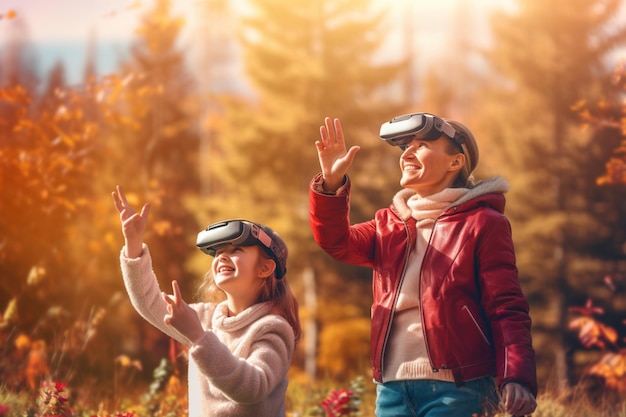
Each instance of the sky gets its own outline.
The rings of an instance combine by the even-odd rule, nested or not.
[[[19,19],[25,25],[30,42],[34,45],[40,71],[44,72],[59,60],[64,62],[70,83],[82,76],[88,39],[95,39],[98,49],[98,70],[103,73],[114,71],[119,60],[124,58],[127,48],[141,17],[151,6],[152,0],[0,0],[0,50],[7,35],[7,28]],[[442,49],[451,31],[451,23],[457,16],[460,7],[463,3],[476,30],[474,36],[487,39],[487,16],[495,9],[510,7],[514,0],[374,0],[379,7],[389,7],[392,18],[402,19],[401,5],[411,4],[415,22],[416,47],[436,51]],[[188,37],[194,25],[208,24],[197,20],[194,8],[201,0],[173,0],[173,11],[187,21]],[[388,45],[400,45],[395,39],[399,34],[390,33]],[[234,7],[245,7],[245,0],[230,0]],[[285,0],[297,6],[297,0]],[[15,12],[15,17],[9,19],[8,14]],[[185,32],[181,40],[185,43]]]
[[[139,17],[150,5],[151,0],[0,0],[0,15],[12,9],[27,21],[32,39],[61,40],[84,38],[95,30],[99,38],[108,39],[125,38],[132,35]],[[394,8],[403,3],[413,3],[415,8],[422,12],[425,18],[420,25],[432,25],[440,19],[447,19],[463,3],[467,3],[475,14],[484,15],[495,7],[510,5],[511,0],[374,0],[379,4]],[[192,16],[194,7],[201,0],[174,0],[173,4],[174,10],[188,17]],[[230,0],[237,8],[245,4],[245,0]],[[290,0],[290,4],[297,5],[297,0]]]

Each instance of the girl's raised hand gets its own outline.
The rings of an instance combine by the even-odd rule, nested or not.
[[[324,125],[320,127],[320,140],[315,142],[316,147],[324,181],[323,186],[324,190],[329,191],[335,191],[342,185],[344,176],[352,164],[355,154],[361,148],[358,146],[352,146],[348,151],[346,148],[344,137],[340,121],[338,118],[332,119],[326,116]]]
[[[142,251],[143,237],[146,228],[148,216],[150,210],[150,206],[147,202],[142,208],[141,213],[137,213],[130,205],[127,200],[122,188],[118,185],[115,192],[112,192],[112,196],[115,207],[119,214],[122,227],[122,231],[126,242],[125,247],[127,257],[134,258],[141,256]]]
[[[174,328],[188,339],[194,344],[205,334],[197,314],[182,298],[179,286],[175,279],[172,283],[173,294],[169,295],[163,292],[162,295],[167,304],[167,314],[164,318],[165,324]]]

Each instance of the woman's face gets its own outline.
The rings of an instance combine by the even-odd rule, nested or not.
[[[450,154],[449,145],[445,138],[440,138],[434,141],[414,140],[408,143],[400,158],[400,166],[402,174],[400,183],[403,187],[414,190],[419,196],[423,197],[437,193],[451,186],[463,165],[465,161],[463,154],[459,153]]]

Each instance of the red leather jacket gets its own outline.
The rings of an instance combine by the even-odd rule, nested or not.
[[[432,370],[451,369],[457,383],[485,376],[495,376],[500,389],[505,383],[513,381],[526,385],[535,395],[537,391],[535,359],[530,330],[531,322],[528,303],[520,288],[509,221],[503,214],[505,203],[504,193],[509,185],[500,177],[478,183],[460,204],[444,212],[436,221],[422,265],[420,282],[421,320]],[[378,210],[374,219],[367,222],[351,225],[349,220],[350,184],[348,177],[344,186],[335,196],[318,192],[321,175],[317,175],[310,186],[310,222],[315,242],[337,261],[373,268],[373,297],[371,335],[371,356],[374,379],[382,383],[384,356],[398,293],[406,268],[409,252],[416,240],[416,223],[405,203],[412,192],[407,189],[400,191],[389,208]]]

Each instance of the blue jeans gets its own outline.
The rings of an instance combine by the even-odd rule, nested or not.
[[[455,383],[433,380],[409,380],[393,381],[377,385],[376,409],[375,413],[377,417],[457,417],[490,416],[494,414],[499,404],[499,398],[492,378],[487,377],[469,381],[458,387]]]

